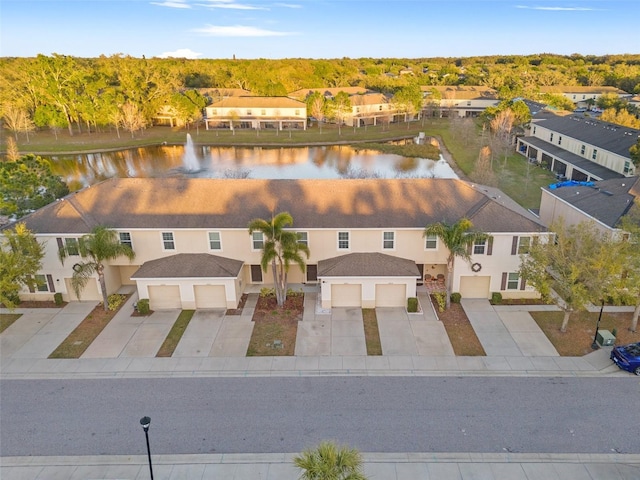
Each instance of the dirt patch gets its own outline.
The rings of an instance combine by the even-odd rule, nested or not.
[[[289,294],[283,307],[279,307],[274,296],[259,297],[255,309],[252,319],[255,323],[246,356],[293,356],[295,352],[295,345],[298,322],[302,320],[304,307],[304,294]]]
[[[450,308],[442,312],[439,311],[437,302],[432,295],[430,296],[432,303],[437,314],[444,326],[451,343],[456,356],[485,356],[486,354],[464,310],[460,304],[456,303],[451,303]]]
[[[571,315],[566,332],[560,332],[564,312],[529,312],[561,356],[582,356],[593,351],[591,347],[595,334],[595,330],[599,312],[576,312]],[[640,341],[640,331],[635,333],[628,330],[631,323],[632,312],[610,313],[604,312],[599,326],[599,330],[608,330],[613,333],[616,329],[616,346]]]
[[[362,311],[367,355],[383,355],[378,326],[376,313],[375,309],[363,309]]]

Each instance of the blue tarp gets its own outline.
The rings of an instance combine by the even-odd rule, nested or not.
[[[554,184],[550,184],[549,187],[551,189],[555,189],[563,187],[574,186],[586,186],[591,187],[595,186],[595,183],[590,181],[580,181],[568,180],[570,181],[565,181],[556,183]]]

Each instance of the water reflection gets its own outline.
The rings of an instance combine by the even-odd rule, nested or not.
[[[56,155],[45,157],[51,160],[55,173],[62,176],[73,189],[89,185],[111,177],[158,177],[182,175],[193,177],[218,178],[234,176],[234,172],[245,172],[251,178],[337,178],[354,175],[365,176],[374,175],[381,178],[416,177],[456,178],[455,174],[444,160],[437,161],[386,154],[371,150],[355,150],[349,146],[300,147],[290,148],[195,146],[195,159],[190,157],[188,170],[185,165],[185,145],[162,145],[117,151],[75,155]],[[194,159],[200,168],[194,169]]]

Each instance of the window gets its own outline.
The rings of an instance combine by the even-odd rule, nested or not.
[[[583,94],[582,97],[583,101],[586,97],[586,95]]]
[[[308,232],[297,232],[298,239],[298,243],[301,244],[308,246]]]
[[[383,232],[383,249],[394,249],[395,247],[395,236],[394,232]]]
[[[471,101],[467,101],[467,106],[471,106]]]
[[[536,126],[534,126],[533,131],[533,135],[537,134],[536,133]]]
[[[437,235],[433,234],[429,234],[424,238],[426,238],[425,243],[425,249],[436,249],[437,247]]]
[[[211,110],[212,114],[213,115],[217,115],[217,109],[213,109]]]
[[[295,110],[295,115],[298,116],[300,115],[300,110],[298,109]]]
[[[212,250],[220,250],[222,249],[221,244],[221,239],[220,232],[210,232],[208,233],[209,241],[209,249]]]
[[[381,105],[379,105],[379,111],[382,111],[383,110],[383,106]]]
[[[592,160],[596,160],[597,158],[597,151],[598,153],[597,149],[594,149],[592,155]]]
[[[629,174],[631,170],[631,165],[629,161],[625,161],[624,166],[623,173],[625,174]]]
[[[481,240],[474,242],[473,253],[475,255],[480,255],[485,254],[486,242],[486,240]]]
[[[253,250],[261,250],[264,246],[264,237],[262,232],[253,232],[252,235],[252,246]]]
[[[247,109],[246,112],[247,115],[252,115],[252,111],[251,109]]]
[[[338,232],[338,249],[344,250],[345,249],[349,249],[349,232]]]
[[[562,136],[559,136],[558,141],[558,145],[561,145],[562,141]]]
[[[572,96],[573,100],[577,99],[576,98],[576,95],[575,94]]]
[[[261,115],[264,116],[266,115],[266,109],[261,109]]]
[[[47,279],[45,275],[35,275],[35,278],[37,282],[36,290],[40,292],[48,292],[49,290]]]
[[[531,237],[521,236],[523,237],[519,237],[519,240],[517,253],[520,254],[528,254],[530,250],[531,242]]]
[[[550,133],[550,142],[553,142],[554,134],[552,133]]]
[[[163,249],[166,250],[175,250],[175,246],[173,233],[171,232],[162,232]]]
[[[131,236],[132,235],[128,232],[120,232],[119,235],[120,242],[122,245],[126,245],[130,247],[131,248],[133,248]]]
[[[79,255],[78,240],[75,238],[66,238],[65,240],[64,238],[65,248],[69,256],[75,255]]]
[[[585,153],[586,148],[584,144],[582,146],[581,144],[580,154],[582,155],[586,154]]]
[[[519,275],[516,271],[516,273],[508,273],[507,283],[506,288],[508,290],[517,290],[518,288],[519,279]]]
[[[356,113],[360,113],[360,107],[356,107]]]

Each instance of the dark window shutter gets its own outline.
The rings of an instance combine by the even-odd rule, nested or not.
[[[62,250],[63,248],[64,247],[62,238],[58,238],[60,237],[56,238],[59,250]]]
[[[525,278],[521,278],[520,289],[521,290],[525,290],[526,285],[526,281]]]
[[[517,253],[518,237],[519,236],[514,236],[512,240],[512,244],[511,255],[515,255]]]
[[[493,237],[489,237],[488,240],[487,251],[487,255],[492,255],[493,241]]]
[[[33,278],[34,277],[30,276],[28,277],[30,281],[28,287],[29,291],[34,294],[35,290],[34,286],[32,282],[33,282]]]
[[[55,287],[52,275],[48,274],[46,276],[49,289],[50,292],[55,293]]]
[[[507,272],[503,272],[502,275],[501,286],[501,290],[506,290],[507,280],[508,274]]]

